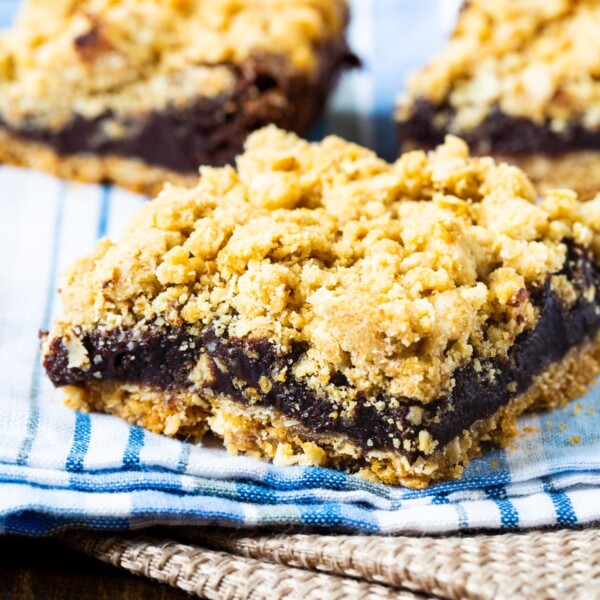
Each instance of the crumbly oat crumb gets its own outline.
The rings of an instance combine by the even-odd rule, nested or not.
[[[600,2],[593,0],[473,0],[463,9],[449,44],[429,65],[414,75],[410,81],[408,94],[399,101],[398,116],[402,119],[409,115],[414,100],[423,96],[437,105],[448,103],[455,112],[448,131],[457,132],[473,129],[483,121],[493,107],[497,106],[507,115],[526,118],[549,126],[554,131],[560,132],[576,121],[591,129],[600,127],[600,35]]]
[[[203,168],[198,185],[190,190],[169,186],[135,216],[122,238],[115,243],[102,239],[93,253],[77,262],[66,272],[62,287],[64,310],[49,339],[75,326],[112,328],[148,322],[211,327],[234,338],[265,338],[277,344],[283,353],[299,343],[308,349],[294,367],[294,375],[332,399],[339,414],[351,414],[359,391],[376,403],[378,391],[385,390],[388,398],[411,398],[426,402],[439,397],[453,385],[453,372],[472,358],[504,357],[518,334],[535,327],[539,315],[528,293],[562,268],[566,253],[565,241],[574,239],[600,254],[600,198],[583,204],[571,191],[555,190],[538,203],[531,184],[519,169],[484,158],[470,158],[465,144],[452,136],[433,153],[409,152],[390,165],[368,150],[333,136],[312,144],[270,126],[253,134],[235,168]],[[339,387],[332,378],[342,372],[351,387]],[[561,295],[569,295],[562,279],[551,280]],[[192,377],[203,379],[202,356]],[[411,420],[417,424],[421,413],[411,410]],[[283,381],[288,376],[286,367],[279,373]]]
[[[239,63],[255,53],[274,51],[289,59],[290,67],[310,73],[316,68],[316,48],[322,41],[342,35],[346,18],[346,0],[55,0],[28,0],[17,24],[0,38],[0,112],[3,120],[15,125],[34,118],[36,126],[58,128],[75,113],[91,118],[110,110],[126,115],[163,107],[169,103],[184,103],[200,94],[211,97],[231,88],[236,78],[227,63]],[[114,122],[114,132],[108,124],[106,135],[119,137],[118,122]]]

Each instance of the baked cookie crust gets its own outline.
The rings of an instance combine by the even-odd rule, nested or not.
[[[28,0],[16,25],[0,37],[0,131],[6,143],[0,149],[0,161],[27,167],[41,167],[56,175],[80,178],[86,181],[113,182],[132,189],[154,192],[168,178],[180,183],[187,177],[196,177],[200,164],[219,165],[229,163],[241,150],[248,133],[270,123],[304,134],[318,116],[342,69],[354,63],[343,36],[348,14],[346,0],[260,0],[256,2],[231,2],[227,0],[180,0],[169,2],[154,0],[63,0],[49,4],[40,0]],[[129,173],[133,161],[141,166]]]
[[[584,198],[593,197],[600,189],[598,158],[600,151],[600,82],[598,78],[600,47],[597,31],[600,26],[600,5],[593,0],[566,0],[558,2],[500,0],[496,2],[473,0],[463,6],[454,32],[444,51],[409,80],[407,92],[399,98],[395,114],[401,138],[412,147],[434,148],[449,133],[458,135],[467,141],[474,153],[507,159],[523,168],[542,190],[556,186],[573,188]],[[581,176],[592,164],[590,177]]]
[[[411,151],[390,165],[363,148],[332,136],[315,145],[271,126],[251,135],[236,168],[203,168],[196,188],[167,187],[139,212],[118,242],[101,241],[93,254],[76,262],[66,273],[61,288],[63,311],[43,340],[44,365],[53,383],[66,388],[69,403],[76,408],[111,412],[163,434],[201,437],[207,428],[223,438],[229,450],[270,458],[281,464],[323,464],[387,482],[419,487],[456,475],[490,441],[503,442],[514,433],[514,418],[524,410],[563,403],[581,393],[598,371],[597,351],[600,326],[600,200],[582,202],[569,190],[550,191],[539,204],[534,186],[519,169],[487,158],[470,158],[465,143],[451,136],[435,152]]]

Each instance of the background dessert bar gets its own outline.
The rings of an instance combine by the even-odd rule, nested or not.
[[[200,164],[220,165],[233,161],[249,132],[270,123],[304,134],[318,116],[341,70],[356,61],[349,53],[343,35],[349,12],[344,0],[261,0],[253,2],[232,2],[228,0],[116,0],[63,0],[49,3],[43,0],[29,0],[13,28],[0,36],[0,162],[42,169],[59,176],[93,182],[111,182],[139,191],[157,191],[165,180],[193,183]]]
[[[445,134],[453,133],[466,140],[474,153],[494,156],[521,166],[540,188],[567,187],[575,189],[583,197],[593,197],[600,189],[600,38],[600,3],[594,0],[567,0],[559,2],[500,0],[492,2],[473,0],[464,4],[452,37],[441,53],[412,77],[397,106],[396,118],[400,135],[409,147],[432,147],[441,142]]]

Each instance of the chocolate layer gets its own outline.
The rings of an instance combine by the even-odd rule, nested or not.
[[[442,143],[446,134],[451,133],[459,135],[467,142],[474,153],[487,155],[491,153],[509,155],[538,154],[557,156],[571,151],[588,150],[600,150],[600,130],[587,129],[579,123],[571,123],[561,132],[554,131],[545,123],[537,123],[525,118],[507,115],[497,107],[491,110],[487,117],[473,130],[465,131],[450,131],[448,125],[453,119],[455,112],[449,105],[436,105],[425,99],[419,99],[414,104],[410,118],[397,124],[398,132],[402,140],[413,141],[426,148],[432,148]]]
[[[225,65],[232,71],[236,82],[232,89],[213,98],[199,96],[196,100],[184,106],[169,106],[162,110],[140,115],[133,118],[125,118],[110,110],[91,120],[76,113],[68,124],[58,131],[42,130],[32,125],[15,128],[0,119],[0,127],[24,139],[41,142],[50,146],[60,155],[67,156],[85,152],[101,155],[115,155],[140,159],[148,164],[167,168],[177,172],[194,174],[200,164],[221,165],[231,162],[242,149],[244,141],[250,132],[270,123],[298,133],[304,133],[318,116],[343,67],[357,64],[343,39],[324,43],[320,51],[320,70],[315,78],[291,69],[286,59],[278,54],[257,54],[238,65],[233,63]],[[116,121],[127,133],[119,138],[107,136],[105,124]]]
[[[68,367],[68,349],[61,338],[54,339],[43,363],[54,385],[83,384],[88,380],[120,380],[154,385],[166,389],[194,388],[188,376],[202,349],[209,359],[212,377],[206,387],[244,404],[248,403],[248,389],[259,402],[295,419],[313,432],[344,434],[362,448],[395,448],[392,440],[418,440],[419,431],[425,428],[442,447],[478,420],[491,416],[514,396],[527,390],[534,378],[552,363],[561,359],[573,347],[593,337],[600,328],[600,299],[588,300],[583,292],[593,286],[600,287],[600,269],[579,247],[571,247],[562,274],[566,275],[580,295],[580,299],[568,308],[551,288],[549,281],[531,296],[541,313],[536,329],[519,335],[505,361],[480,359],[481,368],[475,370],[473,361],[455,373],[455,386],[447,395],[425,406],[422,423],[417,427],[406,418],[411,405],[424,406],[413,400],[399,397],[399,408],[392,408],[389,397],[374,398],[384,401],[385,409],[377,409],[366,397],[359,401],[352,420],[337,416],[331,401],[317,393],[292,375],[294,364],[302,358],[306,349],[299,345],[288,354],[282,356],[268,339],[244,340],[218,337],[212,329],[196,335],[189,331],[153,327],[88,334],[82,339],[91,360],[89,371]],[[350,384],[339,372],[333,378],[336,385],[346,388]],[[412,461],[418,456],[418,452],[405,450],[401,443],[398,449]],[[278,375],[287,367],[287,378],[283,382]],[[268,380],[270,389],[265,392],[264,377]],[[491,382],[487,375],[491,372],[496,374]],[[395,423],[399,421],[402,426],[400,433]]]

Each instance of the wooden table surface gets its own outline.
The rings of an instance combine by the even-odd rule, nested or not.
[[[0,536],[0,599],[21,600],[80,600],[88,598],[98,600],[189,600],[190,596],[184,592],[129,573],[73,550],[57,542],[45,540],[6,536]]]

